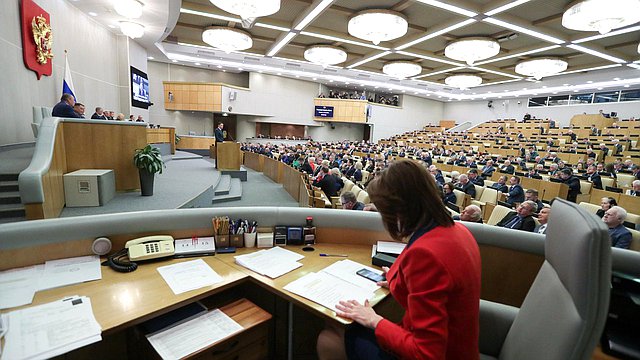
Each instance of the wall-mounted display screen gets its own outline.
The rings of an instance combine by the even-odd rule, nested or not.
[[[151,101],[150,102],[149,83],[147,74],[131,66],[131,87],[132,95],[131,93],[132,106],[140,108],[148,109],[150,105]]]
[[[334,108],[333,106],[315,106],[315,117],[329,118],[333,118]]]

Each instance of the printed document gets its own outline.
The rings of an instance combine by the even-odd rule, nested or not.
[[[4,309],[14,307],[30,304],[33,300],[34,295],[38,288],[38,280],[43,269],[43,265],[38,265],[8,270],[0,272],[0,309]]]
[[[9,325],[9,329],[6,334],[2,360],[17,359],[47,359],[70,351],[75,349],[101,340],[101,329],[93,314],[90,299],[86,297],[73,296],[73,297],[11,312],[6,315]]]
[[[302,264],[297,261],[305,257],[304,256],[280,247],[275,247],[268,250],[263,250],[249,254],[236,256],[235,261],[236,263],[260,274],[272,278],[276,278],[302,266]]]
[[[242,326],[218,309],[216,309],[177,326],[153,334],[147,335],[148,340],[160,356],[164,359],[178,359],[183,358],[190,354],[207,347],[242,330]]]
[[[44,264],[44,270],[40,279],[38,290],[45,290],[63,286],[101,279],[101,269],[99,256],[95,255],[91,256],[87,256],[48,261]]]
[[[335,305],[340,301],[349,300],[356,300],[363,305],[366,299],[370,299],[374,296],[374,292],[380,287],[374,282],[364,278],[356,274],[358,270],[365,268],[380,274],[383,272],[350,260],[346,259],[336,262],[317,273],[310,273],[286,285],[284,289],[317,303],[330,309],[336,311]]]
[[[169,265],[157,268],[157,270],[175,294],[180,294],[192,290],[212,285],[219,282],[223,281],[222,277],[215,272],[208,264],[201,259]]]

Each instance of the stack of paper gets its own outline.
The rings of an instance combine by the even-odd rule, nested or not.
[[[350,260],[342,260],[331,265],[317,273],[310,273],[286,285],[284,289],[317,303],[335,311],[335,306],[339,301],[352,300],[356,300],[363,305],[365,300],[373,297],[374,293],[379,287],[375,282],[364,278],[355,273],[359,270],[365,268],[380,274],[383,272]]]
[[[147,335],[148,340],[160,356],[164,359],[180,359],[186,356],[211,345],[214,343],[242,330],[242,326],[218,309],[216,309],[204,315],[199,316],[191,320],[173,327],[168,328],[155,333]]]
[[[249,254],[236,256],[235,261],[236,263],[260,274],[272,278],[276,278],[297,268],[302,266],[302,264],[297,262],[299,260],[305,257],[304,256],[280,247],[275,247],[268,250],[263,250]]]
[[[0,309],[15,307],[30,304],[38,287],[39,278],[43,269],[43,265],[33,266],[9,270],[0,272]]]
[[[10,326],[5,336],[5,344],[2,359],[45,359],[53,357],[101,340],[101,329],[94,316],[89,298],[76,296],[49,303],[11,312],[5,316]]]

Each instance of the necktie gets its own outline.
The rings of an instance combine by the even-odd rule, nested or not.
[[[542,224],[538,230],[538,233],[543,234],[545,233],[547,224],[543,224],[543,226]]]
[[[508,222],[505,226],[506,228],[510,228],[512,229],[516,227],[520,222],[520,217],[516,215],[515,217]]]

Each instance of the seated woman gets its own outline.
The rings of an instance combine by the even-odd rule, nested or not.
[[[319,336],[317,346],[319,359],[389,359],[393,358],[410,359],[478,359],[480,276],[480,256],[478,246],[473,236],[465,226],[454,222],[440,199],[435,182],[421,165],[409,160],[395,161],[369,185],[369,195],[381,215],[385,228],[393,239],[408,242],[406,247],[390,269],[386,269],[386,280],[378,284],[389,288],[392,295],[405,312],[402,322],[396,324],[378,315],[368,303],[361,304],[354,300],[342,301],[337,305],[338,315],[355,321],[344,330],[340,328],[326,328]]]
[[[617,206],[617,202],[614,198],[610,197],[603,197],[601,200],[601,209],[597,210],[596,215],[602,219],[604,215],[607,210],[611,209],[611,207],[616,206]]]
[[[448,182],[443,185],[443,190],[444,194],[443,201],[445,205],[449,202],[456,204],[457,200],[456,194],[453,192],[454,188],[455,188],[453,183],[452,182]]]

